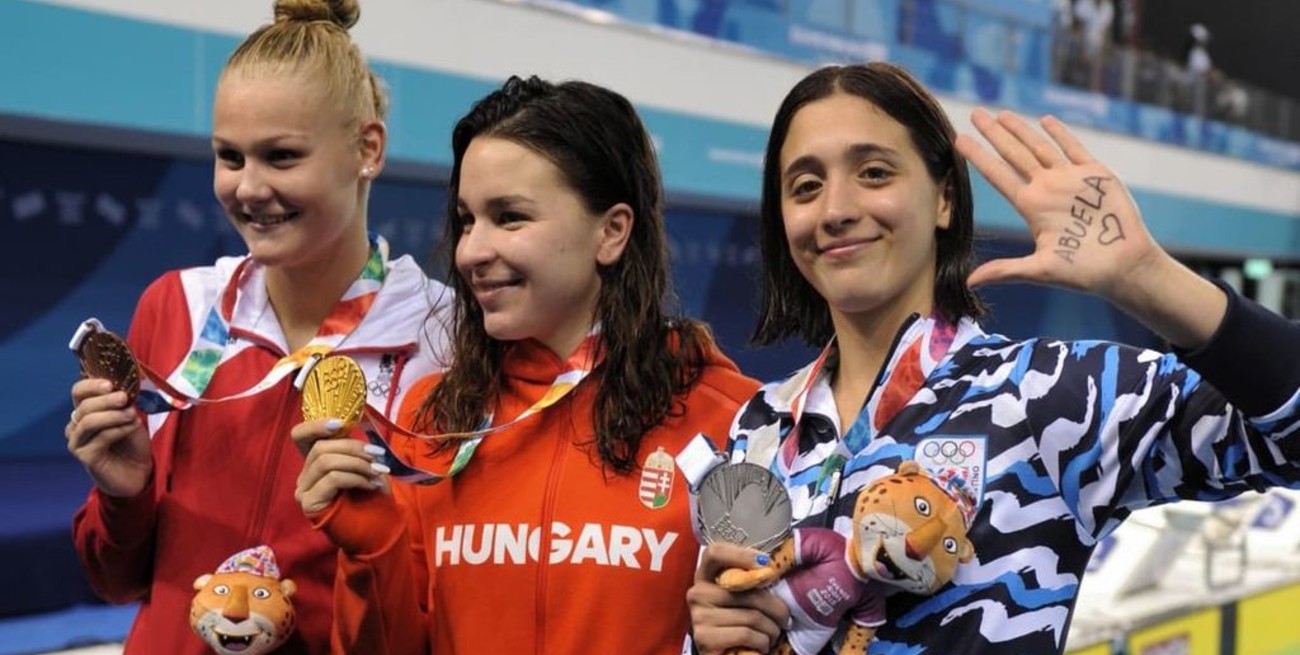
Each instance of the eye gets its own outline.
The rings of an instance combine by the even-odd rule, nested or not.
[[[473,225],[474,221],[473,215],[468,213],[462,213],[457,215],[456,220],[459,230],[463,234],[469,232]]]
[[[945,537],[943,540],[943,544],[945,551],[951,554],[957,554],[957,540],[951,537]]]
[[[923,516],[930,516],[932,510],[930,502],[925,497],[915,497],[914,504],[917,513]]]
[[[229,168],[236,169],[242,167],[244,160],[243,155],[234,150],[227,148],[217,149],[215,155],[217,160]]]
[[[301,154],[297,151],[288,149],[275,149],[267,153],[267,161],[273,164],[277,164],[281,165],[291,163],[301,158]]]
[[[876,165],[867,165],[859,173],[859,178],[874,183],[879,183],[887,181],[893,176],[893,172],[884,167]]]
[[[266,588],[262,587],[258,587],[253,590],[252,594],[254,598],[263,600],[271,598],[271,592]]]
[[[806,198],[817,192],[822,186],[821,181],[817,179],[808,177],[798,178],[790,185],[789,194],[792,198],[799,199]]]
[[[213,587],[212,592],[219,596],[227,596],[230,592],[230,587],[224,584],[220,584]]]
[[[504,226],[521,223],[526,221],[530,218],[522,213],[515,211],[503,211],[497,216],[496,221],[499,224]]]

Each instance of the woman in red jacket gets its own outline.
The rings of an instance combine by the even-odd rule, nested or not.
[[[269,545],[284,576],[296,584],[297,629],[277,654],[324,653],[328,647],[336,547],[304,522],[292,491],[301,463],[285,435],[299,419],[301,395],[293,386],[294,373],[310,352],[350,353],[374,381],[365,400],[381,412],[398,409],[401,391],[438,367],[420,352],[420,344],[444,342],[442,332],[422,333],[427,316],[446,288],[429,280],[410,257],[390,258],[383,238],[368,234],[366,205],[371,183],[383,168],[386,137],[382,89],[346,31],[360,16],[355,0],[279,0],[275,21],[252,34],[233,52],[218,81],[213,112],[214,191],[250,254],[162,275],[142,294],[127,339],[138,360],[167,379],[180,406],[201,399],[187,409],[140,416],[126,395],[104,379],[84,379],[71,386],[75,408],[65,431],[69,451],[84,465],[95,485],[74,520],[74,541],[87,578],[99,594],[111,602],[141,602],[125,646],[127,655],[198,655],[212,652],[189,626],[194,582],[240,550]],[[238,609],[219,630],[236,645],[245,645],[260,619]],[[171,403],[144,404],[146,411],[171,408]],[[247,597],[231,600],[231,607],[249,605]]]
[[[457,293],[452,366],[443,377],[426,381],[406,396],[404,422],[423,433],[475,433],[480,437],[440,443],[395,435],[392,448],[411,465],[453,475],[437,484],[418,486],[384,480],[388,469],[357,439],[325,439],[338,422],[303,423],[293,435],[309,453],[297,489],[304,511],[342,550],[335,602],[335,651],[377,653],[582,652],[679,653],[688,618],[684,600],[699,549],[691,529],[685,480],[674,471],[672,458],[699,432],[720,444],[739,405],[757,389],[715,347],[705,326],[666,313],[667,263],[660,179],[652,145],[630,102],[612,91],[586,83],[512,79],[478,103],[455,127],[446,239],[455,251],[449,278]]]

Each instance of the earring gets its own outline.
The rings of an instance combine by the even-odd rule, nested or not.
[[[362,178],[368,180],[372,179],[375,175],[374,167],[370,165],[365,165],[362,169],[360,174]]]

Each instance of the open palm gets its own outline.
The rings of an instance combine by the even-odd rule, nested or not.
[[[1013,112],[1002,112],[996,117],[981,108],[972,113],[972,122],[993,148],[995,155],[970,136],[960,135],[955,144],[959,152],[1011,203],[1027,224],[1036,246],[1033,253],[1024,257],[992,260],[978,267],[968,279],[971,286],[1000,282],[1029,282],[1078,289],[1111,298],[1117,286],[1133,275],[1141,275],[1142,268],[1163,253],[1144,226],[1138,209],[1121,179],[1088,152],[1060,121],[1048,115],[1040,121],[1051,142]]]

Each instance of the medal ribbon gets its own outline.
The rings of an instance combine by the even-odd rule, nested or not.
[[[368,440],[385,451],[380,461],[391,468],[390,477],[410,483],[427,485],[436,483],[456,475],[468,465],[480,443],[487,435],[505,430],[554,405],[564,398],[603,361],[603,350],[600,346],[599,326],[595,326],[565,361],[565,370],[557,376],[545,394],[513,419],[492,427],[493,415],[489,413],[474,431],[425,434],[410,431],[396,424],[381,412],[367,405],[365,410],[367,419],[361,423]],[[378,428],[382,428],[389,438],[394,434],[426,441],[461,440],[448,472],[441,474],[415,467],[398,456]]]
[[[885,368],[886,378],[877,386],[851,426],[843,434],[842,443],[850,453],[857,453],[895,416],[920,389],[928,376],[945,356],[956,334],[956,327],[933,317],[922,319],[915,319],[906,327]],[[798,426],[803,414],[808,396],[836,344],[833,338],[819,356],[791,403],[793,426],[790,433],[796,437],[786,439],[781,447],[783,462],[788,466],[792,464],[798,450]]]
[[[377,296],[386,276],[389,246],[385,240],[372,234],[370,240],[370,254],[360,274],[322,323],[316,335],[303,347],[277,361],[263,379],[243,391],[219,398],[202,398],[225,354],[226,345],[231,342],[231,321],[240,312],[241,284],[251,276],[252,258],[247,258],[240,263],[219,298],[208,310],[203,324],[182,364],[169,377],[164,377],[143,364],[139,364],[144,379],[136,404],[144,413],[153,414],[182,410],[201,404],[214,404],[252,396],[269,389],[313,359],[322,357],[336,348],[362,321]],[[85,331],[104,328],[96,319],[88,319],[79,329],[71,345],[75,351]]]

